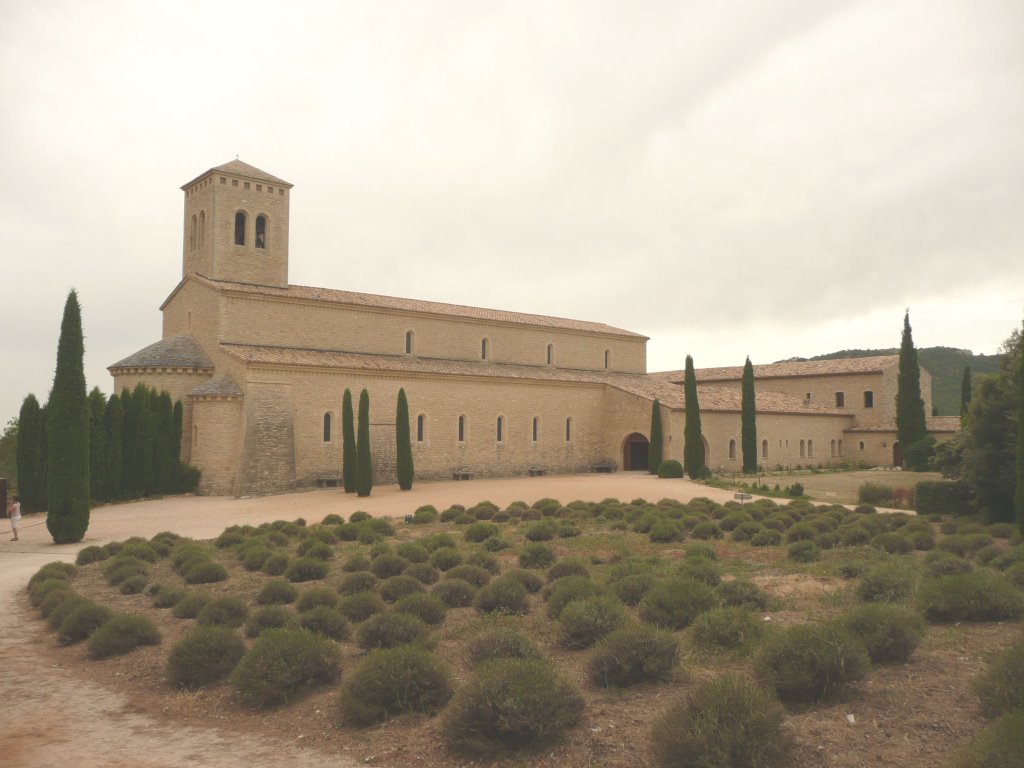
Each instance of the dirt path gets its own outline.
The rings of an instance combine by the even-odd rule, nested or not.
[[[210,728],[183,727],[170,720],[160,720],[133,707],[128,697],[70,673],[54,662],[47,649],[54,639],[28,604],[25,587],[32,574],[48,561],[73,561],[80,547],[170,530],[196,538],[213,538],[229,525],[302,517],[314,523],[333,511],[346,516],[359,508],[377,516],[409,514],[424,503],[442,509],[454,503],[472,504],[485,498],[503,506],[518,498],[530,502],[543,497],[592,500],[614,497],[626,500],[640,496],[655,501],[667,496],[685,501],[701,495],[723,502],[732,498],[732,493],[680,480],[659,480],[645,474],[613,474],[419,484],[412,492],[399,492],[396,486],[375,489],[373,497],[359,500],[334,489],[259,498],[180,497],[94,509],[86,540],[78,545],[53,546],[40,515],[25,516],[20,543],[9,542],[5,531],[0,534],[0,688],[4,726],[0,734],[0,763],[11,768],[48,768],[64,764],[80,768],[177,768],[184,766],[221,766],[225,768],[267,768],[290,764],[342,768],[357,764],[288,742]]]

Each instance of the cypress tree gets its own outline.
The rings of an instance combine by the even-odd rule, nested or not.
[[[24,400],[19,413],[17,449],[17,483],[22,505],[25,512],[36,512],[44,510],[42,486],[44,482],[44,476],[41,460],[41,444],[45,439],[41,409],[35,395],[29,394]]]
[[[107,456],[107,441],[105,425],[105,414],[107,399],[98,387],[94,387],[88,395],[89,417],[89,430],[90,484],[91,495],[95,499],[101,499],[105,482],[105,468]]]
[[[137,489],[135,479],[138,475],[137,467],[138,459],[136,422],[138,421],[136,403],[131,390],[126,388],[122,392],[120,396],[122,412],[122,473],[119,485],[120,489],[119,497],[130,498],[134,496]]]
[[[398,482],[401,490],[410,490],[413,484],[414,476],[414,468],[410,434],[409,412],[407,399],[405,391],[401,388],[398,394],[396,414],[396,432],[397,472]]]
[[[155,434],[154,403],[155,393],[147,386],[140,382],[134,389],[132,399],[136,412],[135,431],[135,441],[137,449],[135,487],[141,496],[157,493],[154,454]]]
[[[113,393],[107,402],[104,417],[105,430],[108,437],[107,444],[107,456],[105,464],[105,479],[101,498],[108,501],[113,501],[122,497],[122,453],[123,431],[123,413],[120,396]]]
[[[741,437],[743,468],[743,473],[756,473],[758,468],[756,418],[755,389],[754,371],[748,355],[744,367],[741,385]]]
[[[695,372],[692,357],[687,354],[685,377],[684,381],[685,413],[686,418],[684,436],[684,463],[687,474],[693,479],[701,478],[706,474],[705,467],[705,454],[702,439],[702,434]]]
[[[169,393],[162,391],[151,399],[154,431],[153,450],[154,471],[153,476],[153,491],[160,494],[173,492],[174,467],[174,450],[173,437],[174,423],[173,406]]]
[[[972,396],[972,390],[971,369],[969,365],[964,368],[961,389],[961,393],[960,414],[961,418],[965,417],[968,412],[970,403]]]
[[[47,491],[48,503],[47,527],[56,544],[80,542],[88,528],[90,492],[89,485],[89,412],[83,363],[84,349],[80,308],[76,292],[72,289],[66,301],[58,346],[56,370],[49,402]]]
[[[356,454],[357,458],[356,465],[355,489],[358,497],[366,497],[371,494],[373,483],[373,473],[369,429],[369,396],[365,387],[361,392],[359,401]]]
[[[898,438],[904,451],[927,436],[924,402],[921,396],[920,381],[920,371],[916,350],[914,346],[909,318],[909,310],[905,315],[899,359],[898,387],[896,401],[896,419]]]
[[[349,493],[356,492],[356,473],[357,455],[353,413],[352,396],[350,390],[346,388],[344,394],[342,412],[343,450],[343,464],[342,471],[344,492]]]
[[[179,399],[174,402],[172,414],[173,424],[172,428],[171,449],[172,471],[172,489],[175,494],[184,491],[181,487],[182,471],[181,450],[183,423],[183,402]]]
[[[652,406],[649,452],[648,472],[656,475],[662,462],[663,450],[663,439],[659,400],[655,399]]]
[[[1024,344],[1022,346],[1017,374],[1017,405],[1016,409],[1017,429],[1016,456],[1016,486],[1014,499],[1016,516],[1020,531],[1024,535]]]

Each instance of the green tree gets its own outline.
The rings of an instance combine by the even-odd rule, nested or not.
[[[16,483],[18,475],[17,462],[18,428],[19,422],[18,418],[10,418],[0,436],[0,477],[5,477]]]
[[[111,395],[107,402],[104,417],[105,431],[108,437],[107,444],[107,456],[105,464],[105,480],[102,487],[102,494],[101,498],[107,501],[114,501],[122,498],[122,462],[123,420],[122,400],[116,393]]]
[[[98,387],[94,387],[88,394],[89,419],[90,492],[93,498],[98,499],[102,498],[105,475],[105,468],[107,456],[107,438],[105,426],[105,414],[107,399]]]
[[[84,348],[80,307],[76,291],[69,292],[65,306],[58,345],[56,370],[49,401],[48,436],[47,498],[48,504],[47,527],[56,544],[79,542],[88,528],[90,507],[89,412],[84,371]]]
[[[962,419],[967,414],[972,396],[971,366],[967,366],[964,368],[961,386],[961,392],[960,415]]]
[[[684,463],[687,474],[694,479],[706,476],[705,455],[702,439],[700,412],[697,393],[697,385],[693,361],[691,356],[687,354],[684,384],[685,408],[684,453]]]
[[[356,467],[356,492],[359,497],[366,497],[371,494],[373,483],[373,472],[369,428],[369,396],[365,387],[361,392],[359,399],[356,454],[357,458]]]
[[[150,403],[152,412],[153,434],[153,485],[149,492],[161,494],[172,492],[175,472],[174,439],[174,423],[173,404],[168,391],[160,391],[157,395],[154,390]]]
[[[1017,386],[1017,406],[1016,411],[1017,429],[1015,509],[1019,529],[1024,535],[1024,354],[1018,345]]]
[[[45,511],[45,473],[43,461],[43,447],[46,438],[41,409],[35,395],[29,394],[23,402],[18,418],[17,470],[17,483],[23,509],[27,512]]]
[[[172,468],[172,490],[176,493],[182,492],[181,483],[185,466],[181,460],[181,452],[183,421],[183,402],[179,399],[174,402],[172,413],[173,424],[171,442]]]
[[[662,462],[663,454],[663,434],[659,400],[655,399],[652,406],[649,451],[648,471],[656,475]]]
[[[410,432],[409,410],[405,389],[401,388],[398,394],[396,413],[396,436],[397,470],[398,482],[401,490],[410,490],[413,484],[414,476],[414,468]]]
[[[756,473],[758,468],[756,417],[754,370],[748,356],[744,366],[741,384],[741,437],[743,468],[743,473]]]
[[[896,400],[896,423],[899,440],[906,454],[909,448],[927,436],[927,431],[924,401],[921,395],[920,380],[920,369],[916,350],[914,346],[909,318],[909,310],[905,315],[899,359],[898,384]],[[918,470],[924,467],[913,467]]]
[[[349,493],[355,492],[356,484],[357,451],[354,426],[353,408],[351,391],[346,387],[344,394],[342,412],[343,454],[343,462],[342,473],[344,492]]]

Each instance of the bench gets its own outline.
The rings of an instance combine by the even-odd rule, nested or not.
[[[453,480],[459,481],[460,480],[471,480],[473,477],[473,473],[467,470],[460,469],[453,472]]]
[[[734,493],[734,499],[740,501],[742,505],[742,503],[751,499],[752,499],[752,495],[748,493],[744,493]]]
[[[319,487],[329,487],[333,488],[341,485],[341,478],[335,477],[324,477],[316,479],[315,483]]]
[[[612,473],[616,470],[616,465],[612,463],[601,463],[591,467],[591,471],[595,473]]]
[[[543,476],[547,473],[545,469],[536,468],[527,469],[529,476],[534,477],[539,476]]]

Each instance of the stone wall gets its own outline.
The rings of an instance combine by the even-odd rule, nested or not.
[[[288,383],[259,382],[249,381],[246,386],[244,435],[241,478],[241,493],[246,494],[260,494],[284,490],[294,485],[296,476],[293,391]]]

